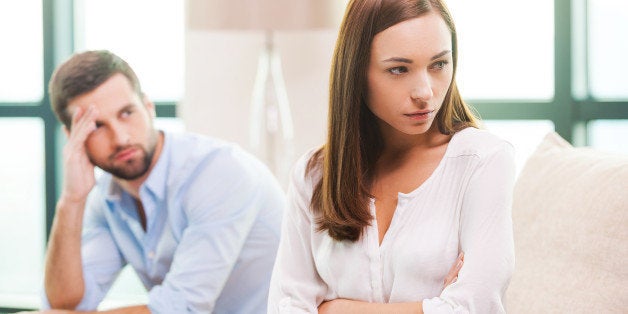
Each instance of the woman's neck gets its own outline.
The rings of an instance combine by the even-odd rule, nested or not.
[[[419,151],[426,150],[430,148],[439,146],[449,141],[450,136],[440,133],[440,131],[436,125],[434,123],[425,133],[412,135],[402,133],[397,130],[390,127],[381,128],[381,132],[383,141],[383,148],[381,156],[404,156]]]

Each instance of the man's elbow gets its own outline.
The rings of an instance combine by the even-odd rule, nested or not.
[[[78,306],[81,301],[83,297],[83,291],[69,289],[66,291],[53,291],[47,290],[47,296],[50,307],[53,309],[74,310]]]

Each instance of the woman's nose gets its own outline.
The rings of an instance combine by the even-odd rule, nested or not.
[[[433,94],[429,77],[426,73],[420,73],[414,83],[413,88],[411,92],[411,97],[417,100],[426,101],[432,98]]]

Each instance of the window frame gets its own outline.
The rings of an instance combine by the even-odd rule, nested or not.
[[[61,155],[62,149],[57,140],[58,136],[65,136],[59,133],[60,124],[50,106],[50,101],[47,86],[55,67],[74,53],[74,0],[41,0],[42,4],[43,50],[43,83],[44,89],[43,98],[37,102],[0,102],[0,117],[7,118],[41,118],[44,124],[45,184],[46,240],[48,240],[55,212],[56,202],[59,196],[62,179],[62,162]],[[176,101],[169,102],[155,102],[157,117],[176,117]],[[0,311],[9,313],[35,309],[21,308],[13,308],[4,304],[0,304]]]
[[[587,29],[586,8],[588,0],[554,0],[555,47],[554,52],[554,98],[547,101],[525,101],[469,99],[468,102],[474,106],[482,118],[488,120],[550,120],[554,123],[557,133],[576,146],[588,145],[587,126],[589,121],[601,119],[628,119],[628,99],[620,101],[597,100],[591,97],[586,77],[584,81],[585,96],[582,100],[573,96],[574,49],[584,49],[584,64],[576,64],[577,67],[584,67],[586,75],[587,59],[586,47],[572,47],[572,43],[576,40],[576,36],[585,36],[578,39],[587,42],[587,32],[577,33],[571,22],[575,20],[585,25],[578,25],[579,29],[583,27]],[[39,117],[44,121],[46,234],[48,240],[53,219],[61,181],[61,148],[57,140],[60,126],[50,106],[47,84],[55,67],[73,53],[74,49],[74,0],[41,0],[43,19],[44,96],[40,102],[24,103],[0,102],[0,117]],[[176,102],[156,102],[157,117],[176,117]],[[4,307],[0,303],[0,311],[13,312],[26,309],[16,309]],[[585,12],[583,18],[575,13]]]
[[[482,119],[493,120],[545,119],[554,122],[556,132],[575,146],[585,146],[589,144],[587,126],[589,121],[602,119],[609,120],[628,119],[628,100],[599,100],[592,97],[588,82],[587,72],[588,64],[588,32],[587,5],[589,0],[554,0],[554,26],[555,30],[554,51],[554,98],[548,101],[473,100],[467,100],[479,112]],[[574,96],[574,87],[575,83],[574,72],[576,66],[585,74],[581,82],[577,82],[579,86],[584,89],[584,98],[580,99]],[[582,50],[582,59],[574,61],[574,49]],[[572,46],[574,42],[584,43],[577,47]],[[583,24],[576,29],[575,21]]]

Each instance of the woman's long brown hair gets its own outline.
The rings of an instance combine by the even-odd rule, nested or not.
[[[440,132],[444,134],[451,134],[468,126],[477,127],[479,121],[462,99],[455,83],[455,72],[457,61],[457,39],[455,27],[449,11],[442,0],[351,0],[348,6],[341,26],[334,53],[330,78],[330,92],[327,142],[309,161],[307,169],[322,168],[322,176],[315,186],[311,202],[312,211],[322,214],[317,222],[319,231],[327,231],[333,239],[355,241],[359,239],[365,227],[369,225],[373,218],[369,210],[369,190],[372,169],[383,148],[382,139],[375,116],[366,106],[367,84],[367,68],[369,63],[372,40],[376,34],[398,23],[423,15],[432,10],[438,12],[443,18],[451,32],[452,40],[452,52],[454,71],[452,82],[436,117],[436,122]]]

